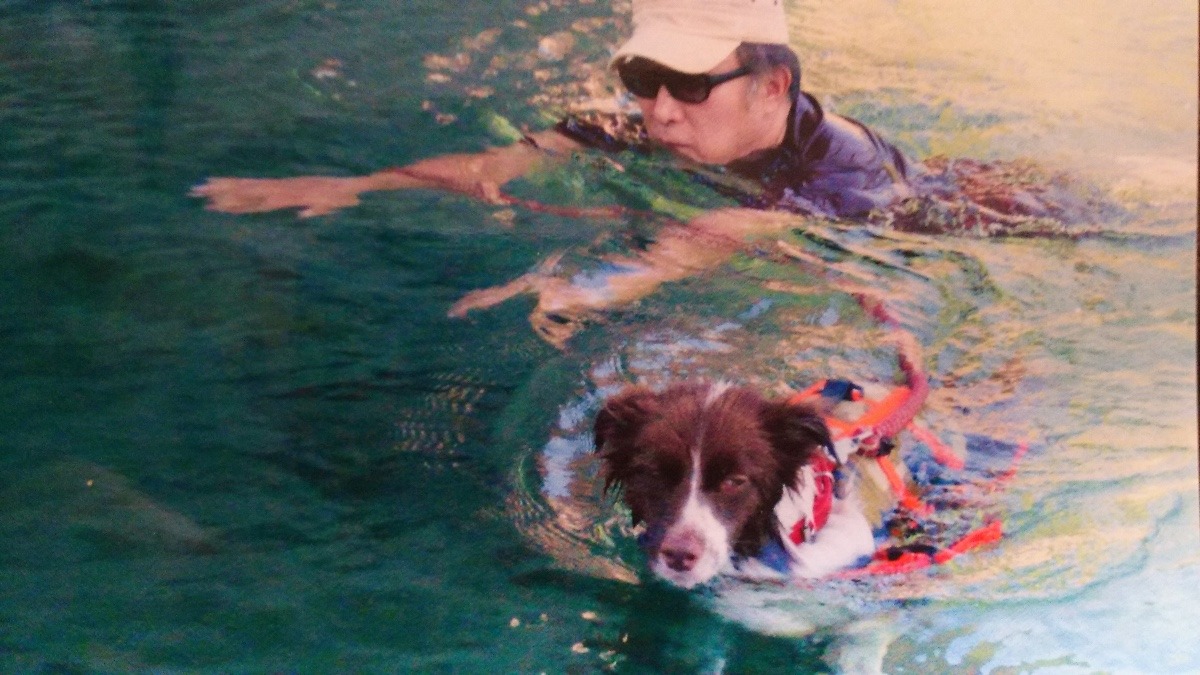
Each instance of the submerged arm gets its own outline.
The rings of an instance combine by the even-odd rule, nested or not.
[[[637,254],[605,257],[608,268],[566,279],[553,273],[557,255],[537,270],[501,286],[474,291],[461,298],[449,311],[450,316],[461,317],[471,310],[486,308],[523,293],[537,294],[538,302],[530,320],[538,335],[561,348],[585,319],[596,312],[631,303],[649,295],[664,283],[678,281],[720,265],[754,238],[779,232],[798,225],[796,214],[740,208],[730,208],[706,212],[683,223],[669,226],[658,232],[653,243]]]
[[[213,177],[193,188],[190,195],[207,199],[206,209],[230,213],[249,213],[299,207],[301,217],[324,215],[345,207],[357,205],[361,194],[371,191],[415,189],[440,189],[468,195],[490,201],[498,201],[500,186],[581,146],[555,131],[544,131],[529,135],[532,142],[522,142],[473,154],[453,154],[421,160],[404,167],[384,170],[363,176],[342,177],[312,176],[276,179]]]

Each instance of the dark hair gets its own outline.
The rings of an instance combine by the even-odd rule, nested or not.
[[[799,94],[801,78],[801,68],[798,56],[789,46],[781,44],[743,42],[738,46],[735,53],[741,65],[748,67],[756,74],[762,74],[780,66],[787,68],[792,76],[789,93],[793,99]]]

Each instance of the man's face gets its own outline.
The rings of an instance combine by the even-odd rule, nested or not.
[[[774,146],[781,140],[770,122],[774,117],[768,114],[763,94],[751,76],[737,78],[720,84],[712,89],[707,99],[699,103],[685,103],[673,98],[665,87],[660,88],[654,98],[634,97],[643,114],[647,132],[651,138],[684,158],[707,164],[725,164],[761,149]],[[731,55],[708,72],[717,75],[737,69],[740,65],[735,55]]]

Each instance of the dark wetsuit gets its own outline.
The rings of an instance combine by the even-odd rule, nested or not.
[[[764,189],[759,193],[728,193],[745,206],[791,210],[802,213],[834,217],[861,217],[911,196],[908,163],[899,151],[861,123],[825,112],[813,97],[801,91],[792,108],[784,141],[776,148],[759,152],[730,164],[726,168],[730,173],[752,180]],[[611,151],[647,144],[644,129],[626,120],[570,118],[557,126],[561,133],[588,146]]]
[[[825,112],[812,96],[801,91],[792,109],[784,142],[779,146],[736,161],[727,166],[731,172],[760,182],[766,190],[752,206],[786,209],[804,213],[838,217],[860,217],[889,206],[913,194],[908,182],[909,166],[901,152],[857,121]]]
[[[931,158],[912,166],[899,151],[873,131],[851,119],[825,112],[813,97],[801,91],[791,111],[786,135],[782,145],[736,161],[719,170],[760,188],[755,189],[721,180],[720,173],[694,171],[695,178],[748,207],[785,210],[824,217],[866,219],[883,226],[911,232],[965,234],[975,236],[1077,236],[1074,224],[1117,218],[1122,212],[1093,190],[1083,190],[1072,177],[1046,174],[1027,162]],[[584,145],[612,152],[647,148],[650,143],[639,119],[600,114],[563,120],[556,129]]]

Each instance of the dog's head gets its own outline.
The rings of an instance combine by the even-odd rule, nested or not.
[[[732,555],[754,556],[772,537],[778,537],[774,509],[785,486],[794,486],[798,470],[818,447],[829,442],[829,431],[816,411],[781,400],[767,401],[752,390],[719,384],[684,383],[659,392],[640,387],[630,388],[607,401],[595,420],[595,444],[602,460],[606,488],[620,487],[635,524],[643,521],[647,527],[641,541],[653,573],[685,589],[709,580],[726,566]]]

